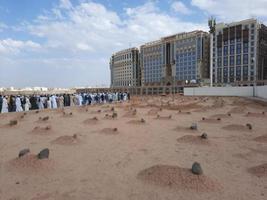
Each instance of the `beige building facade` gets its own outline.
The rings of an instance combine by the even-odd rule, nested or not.
[[[140,86],[141,79],[140,78],[141,75],[139,61],[139,50],[136,48],[130,48],[118,52],[112,55],[110,59],[110,63],[111,83],[111,87],[133,87]]]

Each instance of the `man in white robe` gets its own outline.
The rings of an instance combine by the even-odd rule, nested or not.
[[[31,109],[31,104],[28,97],[25,97],[25,103],[24,107],[25,111],[29,111],[30,107]]]
[[[49,95],[47,98],[47,108],[50,109],[52,108],[51,97]]]
[[[125,93],[123,93],[123,100],[126,101],[127,101],[127,94]]]
[[[45,109],[44,108],[44,98],[40,96],[41,97],[37,97],[39,98],[38,101],[38,108],[41,110]]]
[[[15,103],[16,105],[16,112],[22,112],[23,111],[21,103],[21,100],[19,96],[17,96],[16,99]]]
[[[79,99],[79,106],[82,106],[82,103],[83,99],[81,94],[80,93],[78,97]]]
[[[54,94],[51,98],[52,106],[53,109],[57,109],[57,104],[56,97]]]
[[[8,113],[8,106],[7,97],[4,97],[3,100],[2,104],[2,108],[1,113]]]

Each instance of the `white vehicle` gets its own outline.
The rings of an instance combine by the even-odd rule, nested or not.
[[[196,84],[198,82],[194,79],[190,80],[190,83]]]

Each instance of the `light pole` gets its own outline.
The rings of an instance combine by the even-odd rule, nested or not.
[[[210,87],[213,87],[213,33],[211,33],[210,36]]]
[[[213,87],[213,34],[215,33],[216,29],[216,19],[213,17],[211,17],[208,22],[208,24],[210,29],[209,33],[210,31],[210,37],[211,35],[210,40],[210,87]]]
[[[262,57],[262,68],[261,66],[262,72],[261,71],[262,74],[262,78],[261,79],[263,82],[264,78],[264,57]]]

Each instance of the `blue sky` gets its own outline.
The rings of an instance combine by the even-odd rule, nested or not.
[[[7,87],[11,86],[20,87],[32,86],[63,87],[109,85],[110,78],[109,65],[109,58],[113,52],[132,46],[136,46],[159,38],[171,34],[198,29],[207,30],[207,21],[210,16],[215,16],[218,22],[230,22],[255,17],[266,24],[267,20],[267,0],[234,0],[179,0],[137,0],[133,1],[105,0],[0,0],[0,87]]]

